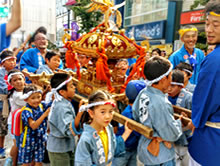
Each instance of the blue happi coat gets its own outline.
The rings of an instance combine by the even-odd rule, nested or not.
[[[41,66],[45,64],[45,61],[38,48],[31,48],[27,50],[22,56],[20,62],[20,69],[22,70],[26,68],[28,71],[29,72],[35,73],[37,69]],[[63,64],[61,59],[60,61],[60,65],[59,68],[61,69],[63,68]]]
[[[133,116],[135,120],[153,129],[154,132],[153,137],[160,137],[164,140],[171,142],[177,141],[182,134],[181,120],[175,120],[173,116],[173,109],[171,104],[164,93],[157,89],[152,87],[147,87],[142,90],[137,97],[134,103],[132,108],[133,112]],[[138,146],[138,156],[141,162],[146,165],[155,165],[164,163],[174,159],[175,155],[173,146],[169,150],[161,141],[160,146],[160,151],[157,157],[153,156],[147,149],[148,146],[151,140],[141,135]]]
[[[183,62],[189,63],[190,65],[189,59],[189,55],[187,51],[184,46],[184,44],[180,49],[175,52],[169,57],[169,61],[172,63],[174,68],[180,63]],[[192,77],[191,76],[190,81],[192,84],[196,84],[197,83],[198,75],[200,70],[200,66],[204,58],[204,54],[200,49],[196,48],[194,48],[194,56],[196,56],[197,64],[195,66]]]
[[[192,93],[191,93],[185,89],[183,88],[182,88],[178,96],[174,97],[175,99],[176,97],[176,100],[172,100],[172,97],[169,96],[168,98],[170,102],[174,105],[180,106],[181,107],[186,108],[190,110],[191,110],[192,104]]]
[[[50,130],[47,143],[47,150],[50,152],[63,153],[72,151],[72,153],[75,149],[75,139],[73,134],[70,129],[70,126],[72,126],[73,132],[77,135],[81,133],[74,128],[75,112],[75,111],[71,103],[66,99],[62,97],[62,99],[58,101],[54,99],[52,106],[51,105],[51,110],[48,117]]]
[[[120,136],[116,138],[114,134],[113,129],[111,125],[107,126],[106,129],[108,137],[108,159],[106,163],[105,159],[106,159],[101,139],[98,134],[96,130],[89,125],[85,124],[84,123],[83,131],[76,149],[75,158],[75,166],[105,166],[111,163],[114,156],[116,156],[120,154],[121,153],[125,152],[125,144],[123,138]]]
[[[198,83],[195,89],[193,97],[192,106],[192,122],[196,128],[189,144],[189,152],[193,159],[203,166],[216,166],[220,164],[220,142],[219,144],[220,136],[220,129],[209,127],[205,125],[207,121],[216,122],[220,125],[220,45],[217,45],[214,51],[207,55],[202,64],[201,63],[201,68],[198,79]]]

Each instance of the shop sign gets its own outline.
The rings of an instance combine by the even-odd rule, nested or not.
[[[182,25],[183,24],[189,24],[200,23],[205,21],[204,18],[205,12],[204,14],[204,9],[202,10],[193,11],[189,12],[185,12],[181,14],[180,24]]]
[[[151,39],[160,39],[164,38],[165,22],[167,21],[163,20],[165,21],[160,21],[144,24],[128,27],[126,30],[126,36],[130,37],[128,38],[134,37],[137,41],[141,40],[145,40],[146,38],[144,37],[147,37]]]

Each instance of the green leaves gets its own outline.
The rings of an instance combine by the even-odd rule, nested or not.
[[[88,33],[91,29],[95,27],[99,24],[100,24],[101,20],[101,19],[103,15],[102,13],[98,11],[94,12],[87,12],[88,8],[85,7],[92,1],[88,0],[80,0],[80,1],[77,6],[73,6],[72,9],[75,14],[78,24],[80,27],[80,31],[79,29],[78,33],[84,33],[84,32]]]
[[[195,9],[196,8],[200,5],[204,6],[210,1],[208,0],[194,0],[194,4],[192,5],[191,6],[191,10]]]

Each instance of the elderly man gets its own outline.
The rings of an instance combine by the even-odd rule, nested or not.
[[[184,44],[181,49],[178,50],[172,54],[169,58],[170,62],[173,64],[174,68],[181,62],[185,62],[191,65],[192,66],[194,71],[192,76],[190,79],[190,83],[195,84],[197,83],[198,76],[200,68],[201,62],[202,62],[204,58],[204,54],[200,49],[196,48],[195,47],[198,37],[198,32],[197,28],[191,25],[188,25],[179,30],[180,38],[181,40]]]
[[[6,23],[0,24],[0,52],[4,49],[8,47],[9,47],[10,43],[10,34],[11,34],[18,29],[21,25],[22,20],[21,17],[21,5],[20,0],[14,0],[13,3],[11,16],[10,20]]]
[[[41,66],[45,64],[45,57],[47,50],[48,43],[46,35],[42,33],[37,33],[35,36],[34,41],[36,48],[31,48],[26,51],[21,58],[20,63],[20,69],[22,70],[26,69],[29,71],[27,72],[35,73],[37,69]],[[62,60],[59,68],[62,68]]]
[[[191,161],[190,166],[200,166],[198,165],[207,166],[218,166],[220,163],[220,142],[219,144],[220,136],[220,74],[220,4],[219,0],[213,1],[208,2],[206,9],[206,19],[205,28],[207,39],[208,44],[212,45],[216,44],[215,49],[209,54],[206,57],[202,63],[198,79],[198,83],[195,89],[193,97],[192,106],[192,122],[195,128],[193,135],[189,144],[189,152],[191,156]]]

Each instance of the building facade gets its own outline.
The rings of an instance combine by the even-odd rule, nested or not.
[[[71,29],[75,29],[75,26],[77,26],[74,15],[73,11],[71,10],[71,6],[77,2],[74,0],[56,0],[56,35],[57,39],[56,44],[58,47],[63,47],[62,37],[64,34],[64,29]],[[69,31],[69,33],[73,33],[73,30],[71,31]],[[78,31],[77,27],[76,30],[77,31]],[[72,34],[69,35],[73,36]]]
[[[190,9],[192,8],[190,8],[193,3],[193,1],[188,0],[184,0],[186,1],[183,1],[183,5],[182,10],[180,21],[181,26],[188,25],[188,24],[193,25],[195,25],[198,29],[200,31],[204,31],[205,22],[204,11],[205,6],[201,6],[201,5],[196,8],[192,10]]]
[[[199,31],[204,31],[204,22],[203,17],[205,15],[201,12],[204,10],[204,6],[199,6],[195,9],[192,10],[190,9],[194,2],[195,1],[189,0],[127,0],[124,9],[124,27],[126,31],[126,35],[131,38],[132,36],[138,44],[148,36],[151,45],[171,44],[174,46],[174,50],[178,49],[181,45],[179,38],[178,29],[179,31],[180,27],[188,24],[192,24],[196,26]],[[121,0],[116,0],[116,2],[119,1]]]
[[[56,18],[55,16],[56,4],[54,0],[38,0],[34,1],[26,0],[21,0],[22,10],[22,25],[17,31],[13,33],[10,47],[12,48],[15,47],[19,47],[21,43],[25,40],[27,35],[35,31],[38,27],[43,26],[47,28],[47,33],[49,40],[53,42],[56,40],[56,35],[55,37],[56,31]],[[4,0],[4,1],[9,8],[11,8],[12,2],[12,0]],[[7,18],[1,18],[1,22],[7,22],[7,21],[10,17],[10,11],[9,14]]]
[[[168,11],[168,1],[166,0],[128,0],[130,1],[126,1],[126,4],[124,10],[124,26],[126,30],[126,35],[129,37],[134,37],[137,42],[140,41],[144,40],[146,36],[147,37],[150,38],[150,42],[152,43],[159,44],[165,43],[165,28]]]

